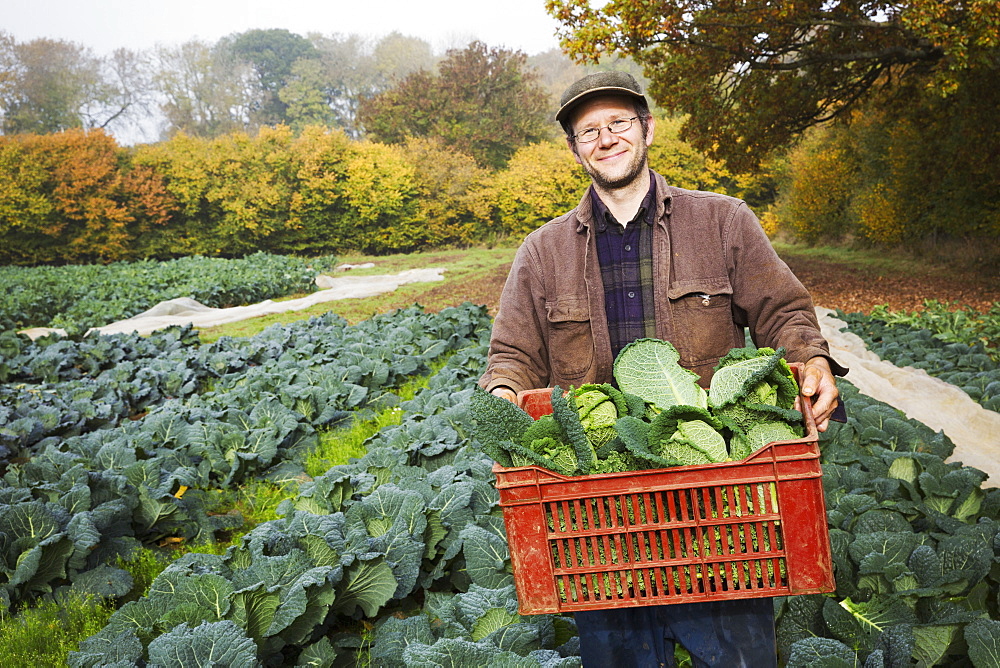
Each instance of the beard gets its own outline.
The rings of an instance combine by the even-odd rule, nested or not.
[[[637,146],[628,163],[620,168],[611,170],[604,170],[587,160],[582,161],[582,167],[598,188],[608,191],[621,189],[630,185],[643,173],[646,168],[648,149],[644,141],[640,141]]]

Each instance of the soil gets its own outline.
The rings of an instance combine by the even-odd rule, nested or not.
[[[936,267],[921,274],[889,274],[833,262],[792,257],[785,261],[810,292],[816,305],[851,312],[869,313],[874,306],[884,304],[894,311],[912,311],[921,309],[925,300],[936,300],[943,303],[957,302],[983,312],[988,311],[992,303],[1000,301],[1000,281],[972,273],[960,274]]]
[[[974,308],[979,311],[988,311],[992,303],[1000,301],[1000,282],[975,274],[956,274],[936,268],[920,275],[906,274],[889,274],[840,263],[791,256],[785,261],[811,294],[816,305],[851,312],[869,313],[873,307],[884,304],[894,311],[912,311],[921,309],[925,300],[935,300],[945,303],[957,302]],[[477,279],[470,279],[463,284],[463,297],[474,303],[487,304],[491,315],[495,315],[501,291],[509,269],[509,264]],[[454,296],[454,287],[442,286],[429,292],[436,297]]]

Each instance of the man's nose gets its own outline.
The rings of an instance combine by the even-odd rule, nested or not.
[[[598,143],[602,147],[608,147],[614,145],[618,140],[618,135],[614,133],[607,127],[603,127],[599,129]]]

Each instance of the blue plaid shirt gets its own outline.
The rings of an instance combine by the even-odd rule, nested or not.
[[[656,336],[656,316],[653,298],[652,243],[656,196],[655,182],[651,177],[650,188],[634,218],[624,228],[614,217],[592,187],[591,189],[596,233],[595,239],[603,286],[612,353],[615,357],[624,346],[636,339]]]

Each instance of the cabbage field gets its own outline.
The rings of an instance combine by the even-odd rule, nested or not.
[[[120,335],[30,340],[9,330],[0,335],[0,626],[11,627],[43,600],[71,601],[78,594],[113,602],[108,622],[63,659],[71,666],[486,666],[579,666],[579,645],[571,615],[519,616],[491,463],[473,439],[469,402],[485,361],[491,319],[483,307],[467,304],[431,313],[415,305],[352,325],[333,314],[267,329],[257,335],[202,344],[193,330],[172,328],[147,337]],[[780,657],[786,666],[998,666],[1000,657],[1000,489],[983,486],[985,473],[945,460],[953,449],[949,439],[841,382],[850,418],[821,435],[825,490],[837,582],[835,594],[775,599]],[[924,364],[996,411],[995,317],[981,313],[982,324],[938,337],[925,325],[841,314],[885,359]],[[309,474],[306,463],[320,442],[344,427],[388,413],[395,419],[367,439],[363,457]],[[267,481],[284,492],[277,518],[252,524],[221,500],[255,481]],[[128,566],[142,550],[167,553],[180,544],[188,547],[147,584]],[[400,399],[399,388],[422,377],[413,398]]]
[[[81,265],[24,267],[0,266],[0,330],[36,327],[54,327],[75,333],[137,315],[163,301],[187,296],[207,306],[219,308],[249,304],[298,292],[308,293],[317,290],[314,281],[316,275],[333,269],[335,258],[329,257],[308,260],[259,252],[242,258],[228,259],[191,256],[168,261],[117,262],[105,265]]]

